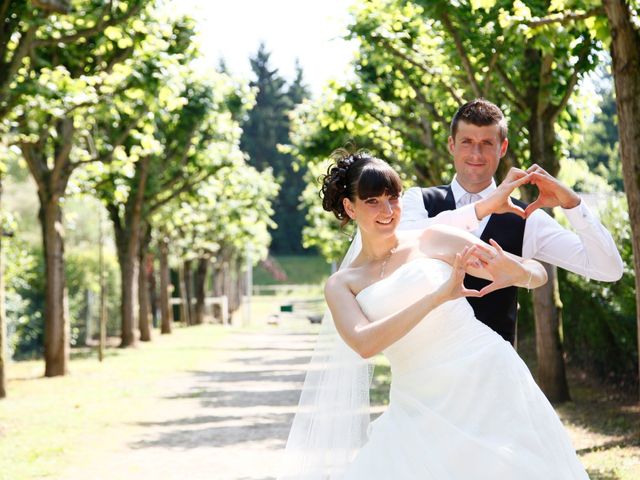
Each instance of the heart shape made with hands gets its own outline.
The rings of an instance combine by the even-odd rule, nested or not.
[[[557,206],[564,208],[575,208],[580,202],[580,198],[574,191],[563,184],[537,164],[535,164],[525,171],[514,167],[509,172],[499,187],[503,191],[499,193],[504,196],[503,200],[506,204],[505,211],[509,211],[515,213],[524,218],[528,218],[534,211],[540,208],[553,208]],[[538,196],[523,210],[519,207],[513,204],[509,196],[514,190],[526,184],[531,185],[537,189]]]

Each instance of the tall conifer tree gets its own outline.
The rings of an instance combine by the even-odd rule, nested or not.
[[[249,163],[261,170],[272,168],[274,175],[281,186],[279,194],[274,203],[274,217],[277,227],[270,232],[272,236],[271,252],[278,254],[302,253],[302,228],[305,222],[305,212],[300,209],[300,196],[304,187],[304,170],[295,164],[293,156],[278,152],[278,144],[289,144],[289,112],[298,104],[308,97],[308,90],[303,80],[303,73],[299,63],[296,63],[296,77],[290,85],[279,75],[278,69],[270,67],[270,53],[266,49],[265,44],[261,44],[255,56],[250,61],[255,77],[250,86],[257,88],[256,103],[243,126],[243,133],[241,141],[241,148],[250,155]]]

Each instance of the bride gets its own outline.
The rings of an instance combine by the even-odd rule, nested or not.
[[[420,231],[396,232],[401,214],[401,180],[387,163],[362,152],[354,154],[341,150],[333,154],[336,161],[323,180],[322,193],[324,210],[332,211],[343,224],[355,220],[361,235],[362,249],[352,248],[343,265],[326,283],[325,296],[331,314],[325,320],[307,376],[285,452],[285,470],[280,479],[399,479],[468,480],[472,479],[563,480],[588,478],[555,412],[510,344],[475,318],[472,309],[464,297],[484,295],[490,291],[511,285],[535,288],[546,282],[546,273],[539,263],[505,253],[494,241],[490,246],[461,230],[436,225]],[[369,424],[369,386],[371,371],[367,359],[383,351],[390,363],[392,375],[389,406],[382,415]],[[462,285],[465,272],[493,281],[481,291],[469,290]]]

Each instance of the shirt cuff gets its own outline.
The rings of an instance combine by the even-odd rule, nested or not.
[[[580,230],[591,227],[596,219],[593,213],[586,204],[583,198],[580,203],[576,207],[568,209],[562,209],[573,228]]]
[[[458,217],[461,222],[460,227],[469,232],[472,232],[478,229],[480,224],[480,220],[478,220],[475,209],[475,202],[456,209],[456,213]]]

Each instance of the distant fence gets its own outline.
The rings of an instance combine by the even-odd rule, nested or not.
[[[221,320],[223,324],[227,324],[229,319],[228,303],[228,299],[226,295],[221,296],[213,297],[205,297],[204,301],[205,307],[211,307],[214,305],[218,305],[221,313]],[[169,300],[171,305],[181,305],[183,300],[179,297],[173,297]],[[193,306],[196,302],[196,298],[191,298],[191,303]],[[211,308],[211,315],[215,317],[213,308]]]
[[[253,285],[252,294],[258,296],[262,295],[277,296],[284,296],[293,294],[310,293],[318,293],[318,285],[310,284],[276,284],[274,285]]]

